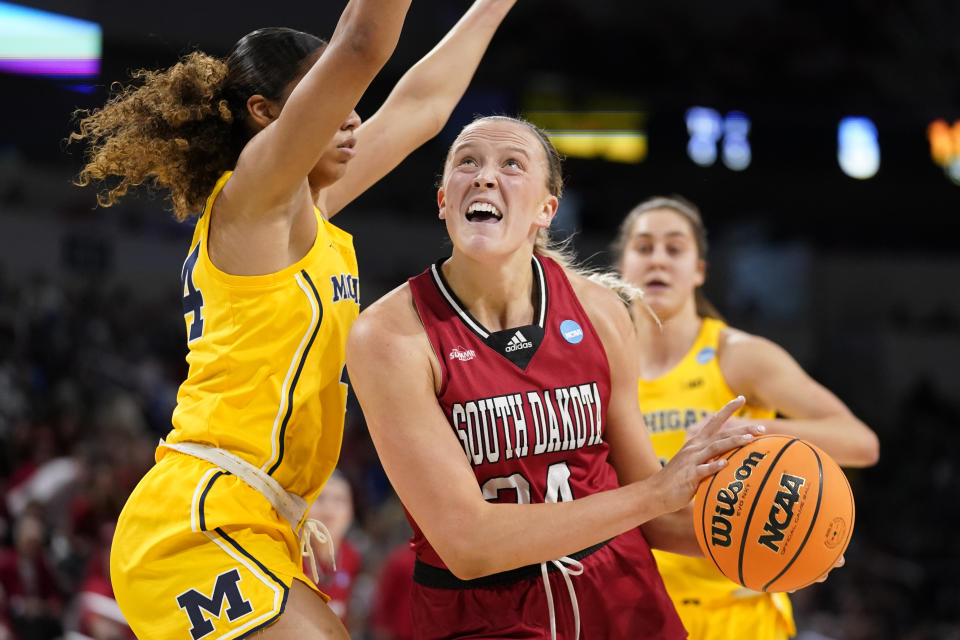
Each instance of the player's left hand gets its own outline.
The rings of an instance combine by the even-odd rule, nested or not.
[[[845,556],[841,555],[831,570],[818,579],[817,578],[816,583],[822,583],[826,581],[832,571],[845,565]],[[790,591],[791,594],[795,591]]]

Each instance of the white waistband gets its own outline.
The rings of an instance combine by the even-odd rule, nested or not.
[[[584,568],[582,563],[569,557],[565,556],[550,562],[558,568],[565,581],[571,601],[575,622],[575,640],[579,640],[580,626],[579,605],[570,576],[577,576],[583,574]],[[551,639],[556,640],[556,625],[555,612],[551,587],[546,563],[541,563],[541,573],[546,595],[550,619]]]
[[[305,519],[308,508],[306,501],[299,495],[286,491],[277,480],[259,468],[228,451],[208,445],[187,442],[179,443],[167,443],[161,440],[158,446],[168,448],[204,460],[236,476],[265,497],[281,517],[287,520],[295,534],[300,527],[301,555],[310,558],[314,581],[318,580],[319,573],[316,559],[310,538],[316,538],[319,543],[326,544],[330,563],[335,570],[335,551],[330,533],[322,522],[312,519]]]

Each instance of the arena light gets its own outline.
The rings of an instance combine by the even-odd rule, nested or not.
[[[724,118],[724,130],[722,160],[725,166],[730,169],[736,171],[743,171],[749,166],[752,159],[752,153],[748,136],[752,125],[746,114],[740,111],[732,111]]]
[[[874,176],[880,168],[880,150],[876,125],[867,117],[846,117],[841,120],[838,127],[838,145],[837,156],[840,167],[846,175],[861,180],[868,179]]]
[[[646,158],[648,150],[647,134],[644,128],[645,114],[639,111],[530,111],[525,114],[526,118],[546,132],[558,151],[568,157],[601,158],[612,162],[627,163],[640,163]]]
[[[19,74],[67,78],[89,78],[99,75],[102,47],[102,31],[97,23],[6,2],[0,1],[0,72]]]
[[[714,166],[718,157],[718,146],[721,151],[720,155],[724,166],[735,171],[744,171],[752,162],[752,152],[749,140],[751,121],[743,111],[732,111],[723,116],[716,109],[702,106],[694,106],[686,111],[685,121],[689,137],[687,148],[688,155],[695,164],[704,167]]]
[[[698,165],[704,167],[712,166],[717,160],[717,144],[723,134],[723,122],[721,116],[715,109],[700,106],[696,106],[687,110],[685,117],[688,134],[690,138],[687,145],[687,152],[690,158]]]
[[[943,168],[948,178],[953,182],[960,185],[960,120],[955,121],[952,126],[942,119],[938,119],[930,124],[927,131],[927,135],[930,146],[931,159],[938,165]]]

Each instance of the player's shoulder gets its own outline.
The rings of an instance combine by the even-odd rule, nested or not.
[[[718,361],[724,372],[748,370],[760,370],[761,365],[768,365],[784,357],[790,357],[782,347],[770,339],[729,326],[725,326],[720,332],[718,338]]]
[[[576,296],[591,322],[601,335],[608,331],[612,332],[616,335],[621,335],[626,331],[632,332],[634,328],[627,306],[619,294],[609,287],[582,274],[569,270],[564,271]]]
[[[375,348],[380,345],[388,343],[410,333],[422,331],[413,296],[409,283],[405,282],[374,302],[361,312],[351,328],[348,340],[356,347],[359,343]]]
[[[616,309],[626,311],[626,306],[620,296],[612,289],[583,274],[566,268],[564,272],[574,291],[583,306],[588,309],[590,305],[598,305],[605,311],[612,311]]]

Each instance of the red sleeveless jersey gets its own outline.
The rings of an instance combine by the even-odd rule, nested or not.
[[[608,447],[602,436],[610,391],[610,371],[603,345],[560,266],[546,257],[533,258],[536,310],[533,324],[495,332],[487,331],[466,309],[446,283],[438,264],[409,280],[420,317],[441,364],[442,384],[438,399],[487,500],[494,502],[529,503],[566,501],[619,486],[615,472],[607,461]],[[437,567],[445,567],[412,518],[414,547],[420,560]]]
[[[619,486],[602,433],[610,395],[610,368],[602,343],[560,266],[546,257],[533,257],[536,311],[533,324],[491,333],[472,317],[444,280],[438,263],[409,282],[423,324],[441,364],[442,380],[438,400],[487,500],[494,502],[552,502],[575,499]],[[547,638],[555,622],[558,640],[574,640],[578,619],[581,626],[580,640],[613,640],[640,637],[652,640],[675,640],[686,637],[640,529],[634,529],[585,550],[569,549],[568,556],[582,562],[584,571],[573,580],[579,605],[575,605],[552,565],[544,565],[549,577],[543,579],[540,566],[528,566],[468,581],[459,580],[448,571],[412,517],[416,557],[411,604],[415,640],[518,638]]]

